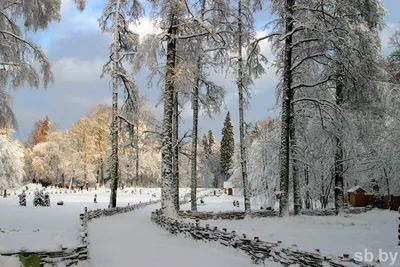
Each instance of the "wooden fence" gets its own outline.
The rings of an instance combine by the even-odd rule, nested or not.
[[[284,266],[291,266],[295,265],[300,266],[318,267],[327,266],[339,267],[362,266],[379,266],[379,263],[376,262],[372,265],[357,261],[348,254],[341,256],[335,256],[323,255],[317,248],[316,252],[308,252],[299,250],[297,245],[293,244],[292,247],[283,247],[280,241],[273,243],[259,240],[258,236],[253,239],[249,239],[244,233],[242,237],[237,235],[235,231],[230,232],[225,228],[221,231],[216,227],[212,227],[208,224],[204,227],[200,226],[199,219],[194,223],[180,221],[164,216],[161,211],[157,210],[152,213],[151,220],[172,234],[182,234],[191,237],[196,240],[201,240],[206,241],[217,242],[224,246],[244,251],[248,255],[255,264],[262,264],[266,261],[278,262]]]

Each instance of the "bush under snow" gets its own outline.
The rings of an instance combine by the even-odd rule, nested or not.
[[[22,159],[22,153],[17,145],[9,141],[6,137],[1,135],[0,138],[0,188],[1,190],[19,187],[21,182],[24,175]]]

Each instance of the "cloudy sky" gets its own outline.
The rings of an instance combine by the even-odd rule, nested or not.
[[[100,79],[102,66],[108,58],[108,47],[111,41],[110,36],[102,33],[99,29],[97,20],[100,16],[105,0],[89,1],[89,7],[83,12],[77,12],[71,0],[63,0],[62,19],[60,23],[52,24],[47,31],[28,36],[43,48],[51,60],[56,81],[46,89],[42,88],[37,89],[22,88],[12,94],[14,98],[14,109],[20,126],[14,136],[22,141],[26,140],[33,127],[35,121],[42,120],[47,114],[51,121],[59,123],[63,130],[67,128],[81,117],[86,115],[90,108],[100,103],[111,104],[111,95],[110,78]],[[262,79],[256,81],[253,87],[253,95],[250,109],[246,111],[246,121],[253,122],[271,115],[276,114],[275,91],[277,80],[274,71],[270,70]],[[200,118],[200,133],[203,134],[212,128],[219,142],[224,118],[227,111],[231,112],[235,126],[238,125],[238,109],[236,88],[232,77],[221,74],[214,77],[215,81],[227,88],[226,109],[212,119]],[[387,44],[389,37],[400,24],[400,0],[383,0],[389,14],[386,21],[387,25],[382,34],[383,46],[383,53],[387,54],[390,50]],[[158,97],[160,92],[160,88],[147,88],[146,78],[146,71],[136,77],[142,93],[149,99],[151,107],[160,119],[162,114],[162,106],[156,107]],[[144,18],[136,30],[139,34],[145,34],[156,30],[148,19]],[[191,112],[189,104],[182,112],[183,123],[180,128],[185,129],[191,128]],[[256,20],[261,25],[270,19],[267,14],[257,14]],[[269,59],[273,60],[272,54],[267,43],[262,45],[262,50]],[[239,128],[235,127],[236,137]]]

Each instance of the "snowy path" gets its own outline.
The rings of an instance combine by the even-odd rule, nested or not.
[[[151,267],[163,266],[186,267],[202,267],[207,266],[211,267],[228,266],[233,267],[254,266],[248,257],[242,252],[222,247],[216,243],[211,243],[197,242],[192,239],[181,236],[173,236],[150,221],[150,213],[155,210],[158,206],[149,206],[149,207],[123,214],[96,220],[88,224],[89,234],[89,254],[91,267],[126,267],[130,266]],[[273,266],[281,266],[279,265],[273,264]]]

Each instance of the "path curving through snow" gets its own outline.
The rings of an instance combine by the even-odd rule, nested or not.
[[[222,267],[226,266],[235,267],[254,266],[249,257],[242,252],[227,248],[222,247],[219,243],[207,243],[169,234],[168,232],[151,222],[150,218],[151,212],[158,208],[160,205],[154,205],[127,213],[99,219],[90,222],[88,226],[89,244],[89,253],[90,261],[89,266],[94,267],[128,267],[132,266],[149,267],[163,267],[167,266],[176,267]],[[273,263],[267,266],[282,266]]]

